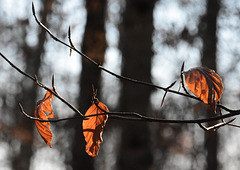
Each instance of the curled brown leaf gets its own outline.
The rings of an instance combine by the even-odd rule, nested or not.
[[[54,96],[51,92],[47,91],[43,99],[39,101],[35,110],[34,114],[36,118],[39,118],[44,120],[48,120],[48,118],[54,118],[53,109],[52,110],[52,105],[51,103]],[[50,129],[50,122],[41,122],[36,120],[35,123],[37,127],[37,129],[39,133],[45,142],[49,147],[51,147],[52,133]]]
[[[183,75],[185,76],[185,83],[186,83],[189,90],[195,95],[200,98],[203,102],[211,105],[214,109],[215,111],[216,104],[220,99],[222,95],[223,90],[223,86],[221,77],[213,70],[203,67],[196,67],[184,72],[183,71]]]
[[[94,116],[90,117],[89,116],[87,120],[83,120],[83,133],[85,138],[86,144],[86,151],[90,156],[95,157],[97,156],[100,146],[100,142],[101,144],[103,141],[102,137],[103,129],[105,125],[108,118],[108,115],[106,114],[102,114],[100,113],[109,112],[108,108],[103,103],[99,102],[95,103],[93,103],[87,111],[85,115],[86,116],[98,114],[101,114]]]

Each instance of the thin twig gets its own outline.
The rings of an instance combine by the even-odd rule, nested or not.
[[[39,87],[43,88],[51,93],[59,99],[64,103],[76,113],[83,117],[83,114],[71,104],[68,102],[62,97],[54,91],[53,91],[49,88],[39,81],[36,75],[34,77],[28,74],[19,68],[9,60],[0,52],[0,56],[6,61],[15,69],[20,73],[25,76],[34,81]]]
[[[34,82],[35,80],[35,78],[25,72],[16,66],[9,60],[6,58],[8,57],[6,57],[0,52],[1,57],[11,65],[12,67],[25,76],[33,80]]]
[[[108,112],[102,114],[109,114],[111,118],[120,119],[125,119],[137,121],[147,121],[151,122],[170,123],[201,123],[216,120],[222,119],[234,116],[240,114],[240,110],[232,110],[224,106],[219,104],[218,106],[226,111],[230,112],[231,113],[220,116],[213,117],[208,119],[190,120],[168,120],[150,117],[146,117],[139,114],[140,113],[128,112]],[[95,116],[97,115],[93,115],[85,116],[82,114],[73,106],[55,92],[41,83],[38,79],[36,75],[33,77],[28,74],[20,69],[9,60],[1,53],[0,54],[4,60],[5,59],[12,67],[25,76],[26,76],[32,80],[39,86],[50,92],[71,108],[72,110],[80,115],[81,119],[87,118],[88,117]],[[28,115],[24,112],[23,111],[22,107],[20,107],[22,113],[25,113],[24,115],[29,118],[33,120],[43,121],[48,122],[46,121],[56,122],[66,120],[74,119],[78,119],[79,117],[68,118],[49,120],[43,120],[36,118],[32,117]],[[53,87],[54,85],[54,80],[52,80],[53,82]],[[235,126],[237,125],[232,125]]]
[[[236,124],[229,123],[228,125],[234,127],[240,128],[240,125],[236,125]]]
[[[76,119],[85,119],[84,117],[80,116],[70,117],[66,118],[54,119],[51,118],[47,120],[42,119],[35,117],[33,117],[26,113],[23,108],[21,104],[19,102],[19,107],[22,114],[26,117],[31,120],[33,120],[41,122],[57,122],[69,120]]]
[[[181,68],[180,80],[180,84],[181,83],[184,90],[186,94],[190,95],[190,94],[187,90],[184,84],[184,79],[183,75],[184,69],[184,61]]]
[[[217,116],[205,119],[187,120],[169,120],[157,118],[142,116],[141,114],[133,112],[108,112],[100,113],[103,114],[108,114],[110,118],[119,119],[131,120],[136,121],[144,121],[164,123],[198,123],[198,124],[211,121],[223,119],[235,116],[240,114],[240,110],[232,110],[226,107],[219,104],[217,106],[230,113],[223,115]],[[86,59],[93,63],[95,65],[100,69],[120,79],[125,80],[130,82],[144,85],[156,88],[173,93],[180,95],[200,101],[202,101],[200,99],[194,96],[173,90],[159,86],[146,82],[140,81],[119,75],[112,72],[106,69],[84,54],[75,48],[71,40],[70,29],[69,32],[69,41],[71,45],[69,45],[66,43],[60,40],[51,33],[50,30],[41,23],[36,16],[35,11],[33,3],[32,6],[33,14],[37,22],[42,28],[46,30],[51,37],[55,40],[68,47],[76,52]],[[100,114],[97,114],[93,115],[85,116],[82,114],[74,107],[64,99],[55,92],[57,91],[53,91],[41,83],[36,76],[33,77],[23,71],[16,66],[11,62],[1,53],[0,54],[4,60],[5,59],[12,67],[25,76],[31,79],[39,86],[47,90],[53,94],[63,102],[75,112],[79,114],[81,116],[59,119],[54,119],[44,120],[30,116],[24,112],[23,107],[19,105],[21,112],[28,118],[32,120],[35,120],[45,122],[57,122],[65,120],[76,119],[80,118],[81,119],[86,119],[89,117],[100,115]],[[226,123],[225,122],[218,124],[214,125],[212,129],[215,129],[230,123],[232,122],[230,121]],[[54,84],[54,78],[52,78],[52,86],[55,87]],[[237,125],[231,125],[234,126],[239,126]]]
[[[71,27],[69,25],[68,33],[68,37],[70,45],[74,48],[75,48],[74,44],[72,43],[71,36]],[[70,55],[71,57],[72,49],[72,48],[70,48]]]
[[[74,48],[75,48],[75,47],[71,39],[71,27],[69,25],[68,33],[68,37],[70,45]]]
[[[231,117],[235,116],[240,114],[240,112],[235,112],[229,113],[225,115],[202,119],[188,120],[175,120],[156,118],[152,117],[142,116],[141,114],[134,112],[106,112],[90,115],[82,117],[80,116],[72,117],[57,119],[51,119],[45,120],[30,116],[24,110],[20,103],[19,105],[21,113],[25,115],[28,118],[32,120],[36,120],[42,122],[58,122],[68,120],[76,119],[80,119],[82,120],[87,119],[90,117],[92,117],[102,115],[109,115],[109,118],[115,119],[119,119],[133,121],[139,121],[163,123],[169,123],[178,124],[182,123],[189,124],[194,124],[196,123],[200,125],[200,127],[203,127],[199,124],[209,122]],[[224,125],[229,125],[237,127],[239,125],[234,125],[230,124],[235,118],[231,120],[232,121],[222,123],[215,125],[211,128],[214,129],[215,127],[215,129],[220,127]],[[207,129],[206,127],[205,130]]]
[[[32,7],[33,15],[37,23],[45,30],[46,30],[49,35],[56,41],[71,49],[79,54],[84,58],[89,61],[93,64],[98,68],[121,80],[123,80],[138,84],[144,85],[155,88],[170,92],[175,94],[190,98],[200,101],[201,101],[201,99],[195,96],[189,94],[185,87],[184,88],[184,83],[183,86],[183,87],[186,93],[184,93],[166,88],[159,86],[155,85],[151,83],[146,82],[133,79],[123,76],[117,74],[105,68],[99,64],[83,53],[76,48],[72,42],[71,37],[71,31],[69,26],[68,35],[70,45],[69,45],[52,34],[50,30],[40,22],[41,21],[37,18],[33,2],[32,4]],[[232,114],[234,115],[236,114],[235,111],[218,104],[216,105],[231,113],[228,114],[228,116],[225,115],[222,116],[222,118],[227,117]],[[181,78],[182,84],[183,82],[183,78],[184,62],[181,69]],[[237,110],[237,114],[239,114],[239,113]]]
[[[235,118],[227,122],[225,122],[225,121],[214,125],[209,127],[204,126],[202,123],[198,123],[199,126],[206,131],[210,131],[211,130],[215,131],[221,127],[228,125],[230,125],[230,123],[234,121],[236,118]]]
[[[230,113],[220,116],[215,116],[210,118],[198,119],[180,120],[168,119],[164,119],[144,116],[138,113],[132,112],[106,112],[101,114],[108,114],[110,118],[116,116],[123,116],[121,117],[117,117],[121,119],[131,118],[131,120],[142,121],[154,122],[163,123],[171,123],[175,124],[182,123],[187,124],[204,123],[218,120],[228,118],[235,116],[240,115],[240,112],[236,112]],[[88,115],[90,116],[85,116],[87,117],[96,116],[94,115]],[[226,123],[231,123],[231,121]]]
[[[105,68],[99,64],[83,53],[76,48],[75,47],[72,42],[70,35],[69,35],[68,36],[69,40],[71,45],[70,45],[59,39],[51,33],[51,32],[43,23],[39,22],[41,21],[37,18],[34,6],[34,3],[32,3],[32,9],[33,15],[35,19],[39,26],[40,26],[56,41],[71,49],[79,54],[84,58],[93,64],[99,69],[104,71],[109,74],[116,77],[117,78],[137,84],[145,85],[151,87],[159,89],[166,91],[168,89],[160,86],[155,85],[151,83],[146,82],[137,80],[127,77],[119,75]],[[170,90],[169,88],[168,92],[173,93],[190,98],[200,101],[201,101],[198,97],[183,93],[174,90]],[[68,35],[69,33],[69,31],[68,30]]]
[[[55,81],[55,77],[53,73],[52,78],[52,87],[54,92],[57,93],[56,90]]]
[[[165,98],[167,94],[167,93],[172,86],[175,86],[173,85],[177,82],[175,80],[171,85],[166,88],[168,90],[166,90],[162,99],[161,106],[163,105]]]

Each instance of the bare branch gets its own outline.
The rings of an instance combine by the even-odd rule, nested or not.
[[[32,120],[34,120],[42,122],[58,122],[68,120],[78,119],[82,120],[87,119],[90,117],[102,115],[109,115],[109,118],[116,119],[126,120],[131,121],[150,122],[164,123],[181,124],[185,123],[186,124],[199,124],[199,126],[205,130],[213,130],[219,128],[223,126],[228,125],[236,127],[240,127],[239,125],[235,125],[230,123],[235,120],[235,118],[227,122],[223,122],[215,125],[211,127],[205,127],[202,123],[219,120],[222,119],[227,118],[238,115],[240,114],[240,112],[235,112],[220,116],[217,116],[209,118],[204,119],[186,120],[177,120],[163,119],[151,117],[143,116],[141,114],[134,112],[105,112],[86,116],[80,117],[82,116],[64,118],[58,119],[51,119],[45,120],[30,116],[25,111],[24,113],[23,107],[19,103],[20,110],[23,115]]]
[[[49,88],[39,81],[36,75],[33,77],[22,70],[15,65],[9,60],[0,52],[0,56],[6,61],[15,69],[20,73],[25,76],[34,81],[39,87],[43,88],[51,93],[59,99],[64,103],[76,113],[83,117],[83,114],[71,104],[68,102],[58,94],[54,91],[53,91]]]
[[[83,119],[81,120],[85,119],[87,119],[81,116],[78,116],[66,118],[56,119],[50,119],[46,120],[30,116],[30,115],[25,112],[21,104],[19,102],[19,106],[21,113],[29,119],[31,120],[43,122],[58,122],[67,120],[78,119]]]
[[[184,79],[183,75],[184,67],[184,61],[181,68],[180,80],[180,84],[181,83],[184,90],[186,94],[190,95],[190,94],[187,90],[184,84]]]
[[[229,123],[228,125],[234,127],[240,128],[240,125],[236,125],[236,124]]]
[[[227,122],[222,122],[209,127],[204,126],[202,123],[197,124],[203,129],[206,131],[210,131],[211,130],[215,131],[221,127],[228,125],[230,125],[230,123],[234,121],[236,118],[233,119]]]
[[[32,2],[32,8],[34,17],[36,21],[39,25],[40,26],[56,41],[71,49],[79,54],[84,58],[89,61],[93,64],[98,68],[104,71],[117,78],[137,84],[145,85],[150,87],[160,89],[165,91],[168,89],[163,87],[155,85],[151,83],[146,82],[137,80],[123,76],[117,74],[105,68],[99,64],[83,53],[73,46],[72,45],[71,40],[70,38],[70,43],[71,45],[69,45],[56,37],[56,36],[53,35],[49,29],[40,22],[36,15],[34,5]],[[194,99],[200,101],[201,101],[199,98],[188,94],[182,93],[174,90],[170,90],[169,88],[168,92],[174,93],[179,95]],[[68,31],[68,35],[69,34],[70,31]],[[70,35],[67,36],[71,37],[70,36]]]
[[[166,88],[159,86],[146,82],[133,79],[119,75],[105,68],[80,51],[77,49],[75,47],[72,42],[71,37],[71,30],[69,26],[68,35],[70,45],[62,41],[52,34],[50,30],[40,22],[36,15],[34,7],[34,4],[32,4],[33,8],[32,7],[33,13],[33,14],[37,23],[44,29],[45,29],[52,38],[56,41],[73,50],[79,54],[84,58],[89,61],[93,64],[98,68],[112,75],[121,80],[123,80],[138,84],[140,84],[155,88],[160,89],[166,91],[164,92],[170,92],[179,95],[194,99],[203,102],[197,97],[189,94],[184,85],[183,80],[183,78],[184,62],[181,68],[181,82],[184,89],[186,93],[182,93],[178,91],[172,90],[168,88]],[[218,120],[237,115],[240,113],[240,111],[236,111],[229,109],[224,106],[217,104],[217,106],[229,112],[229,114],[217,116],[213,118],[207,119],[206,118],[203,122],[208,121],[212,119]],[[140,120],[141,120],[145,119],[146,121],[145,117],[141,117],[141,114],[140,117],[135,119]],[[122,115],[114,115],[116,119],[117,118],[121,118]],[[200,122],[195,122],[195,120],[194,119],[192,123],[198,123]],[[165,94],[163,100],[163,102],[166,95],[166,93]],[[153,118],[151,118],[147,120],[149,120],[149,121]],[[134,119],[136,118],[132,118],[130,119]],[[122,118],[125,119],[126,117]],[[152,119],[154,119],[155,122],[155,118]],[[218,126],[220,125],[215,125]]]
[[[54,83],[54,76],[52,77],[52,81],[53,91],[47,87],[39,81],[36,75],[33,77],[20,69],[9,60],[1,53],[0,54],[3,59],[7,61],[12,67],[25,76],[29,78],[35,82],[39,86],[50,92],[64,103],[75,112],[81,116],[67,118],[57,119],[53,119],[45,120],[33,117],[24,112],[23,108],[20,103],[19,105],[21,113],[25,115],[28,118],[32,120],[46,122],[57,122],[65,120],[75,119],[79,119],[83,120],[93,116],[108,114],[109,118],[118,119],[137,121],[143,121],[163,123],[182,123],[191,124],[195,123],[199,124],[199,126],[205,130],[215,130],[223,126],[228,125],[234,126],[236,127],[240,127],[239,125],[230,124],[235,118],[227,122],[223,119],[235,116],[240,114],[240,110],[232,110],[224,106],[217,104],[218,107],[223,109],[229,113],[227,114],[204,119],[188,120],[169,120],[151,117],[144,116],[138,113],[132,112],[106,112],[99,114],[85,116],[78,110],[59,95],[56,91]],[[166,88],[149,83],[133,79],[116,74],[103,67],[99,64],[77,49],[75,47],[72,42],[71,37],[71,31],[69,26],[68,34],[70,45],[62,41],[53,35],[50,30],[39,21],[36,15],[35,10],[33,2],[32,4],[33,14],[37,23],[56,41],[73,50],[92,63],[98,68],[122,80],[128,81],[133,83],[140,84],[148,86],[155,88],[160,89],[166,92],[163,98],[163,102],[167,92],[169,92],[190,98],[200,101],[202,101],[197,97],[170,89],[175,83],[174,81],[170,86]],[[210,127],[205,127],[202,123],[216,120],[220,120],[224,121],[222,122]],[[183,71],[184,63],[181,70],[181,77]],[[183,82],[183,77],[182,79]]]
[[[0,52],[1,57],[11,65],[12,67],[25,76],[33,80],[34,82],[35,80],[35,78],[30,75],[26,73],[22,70],[20,69],[16,66],[9,60]]]

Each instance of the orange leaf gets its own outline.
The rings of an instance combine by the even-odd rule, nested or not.
[[[89,119],[87,120],[83,120],[83,133],[85,138],[86,144],[86,151],[90,156],[95,157],[97,156],[98,151],[100,147],[100,143],[103,142],[102,135],[103,129],[105,125],[108,118],[108,115],[106,114],[102,115],[100,115],[89,117]],[[85,115],[85,116],[103,113],[105,112],[109,112],[108,108],[103,103],[99,102],[98,101],[95,105],[95,103],[91,105],[91,106],[87,111]]]
[[[37,107],[34,113],[35,115],[35,117],[45,120],[48,120],[48,118],[54,118],[53,110],[52,107],[51,103],[54,96],[53,94],[48,91],[47,91],[43,99],[44,100],[39,101],[37,105]],[[35,123],[37,127],[39,133],[45,142],[49,147],[51,147],[52,133],[50,129],[50,122],[45,122],[35,121]],[[52,88],[51,90],[53,90]]]
[[[222,80],[218,74],[213,70],[207,68],[201,67],[195,67],[197,68],[193,68],[183,73],[185,77],[185,84],[186,82],[188,88],[192,93],[198,97],[205,103],[210,104],[215,110],[216,105],[216,101],[217,103],[220,99],[223,91],[223,87]]]

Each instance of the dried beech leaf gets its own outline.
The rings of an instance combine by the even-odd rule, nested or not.
[[[108,118],[108,115],[106,114],[102,115],[100,115],[89,117],[88,120],[83,120],[83,133],[85,138],[86,144],[86,151],[90,156],[95,157],[97,156],[98,151],[100,147],[100,143],[103,142],[102,136],[103,130],[104,127]],[[85,116],[103,113],[105,112],[109,112],[108,108],[103,103],[99,102],[96,104],[92,104],[90,108],[87,111],[85,115]]]
[[[186,82],[188,88],[192,93],[198,97],[205,103],[210,104],[215,110],[216,105],[216,101],[217,103],[220,99],[223,91],[223,87],[222,80],[218,74],[213,70],[207,68],[201,67],[197,67],[183,72],[183,73],[185,77],[185,84]]]
[[[51,103],[54,96],[53,94],[48,91],[47,91],[44,98],[42,100],[38,102],[37,107],[35,110],[34,115],[35,113],[35,117],[45,120],[48,120],[48,118],[54,118],[53,110],[52,107]],[[39,133],[45,142],[49,147],[51,147],[52,133],[50,129],[50,122],[45,122],[35,121],[35,123],[37,127]]]

